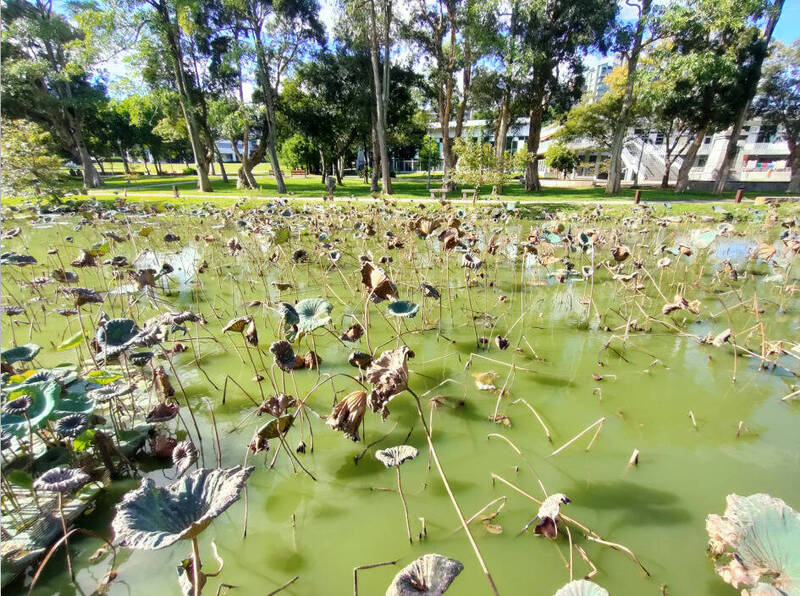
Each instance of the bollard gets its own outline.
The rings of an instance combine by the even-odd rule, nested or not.
[[[635,202],[633,203],[638,205],[640,203],[640,199],[641,191],[637,189],[635,193],[634,201]]]
[[[741,201],[743,197],[743,191],[744,191],[743,187],[739,187],[736,193],[735,198],[735,203],[741,203]]]

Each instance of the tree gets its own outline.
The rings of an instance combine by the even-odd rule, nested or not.
[[[312,0],[288,0],[284,2],[274,2],[270,0],[228,0],[228,3],[253,49],[255,56],[255,88],[252,99],[264,106],[261,138],[248,163],[242,166],[251,168],[266,154],[270,161],[276,181],[277,191],[282,194],[287,192],[277,153],[277,120],[278,102],[283,81],[288,71],[322,39],[322,27],[318,20],[318,5]],[[249,143],[249,138],[242,141],[245,146]]]
[[[756,93],[763,63],[767,55],[773,32],[782,11],[784,0],[762,0],[762,2],[755,2],[751,13],[745,15],[745,21],[749,23],[751,19],[758,19],[766,14],[766,20],[763,31],[752,44],[748,60],[742,64],[743,75],[740,89],[741,101],[737,118],[734,122],[714,190],[714,194],[718,195],[723,192],[730,172],[732,162],[738,151],[738,144],[740,132],[748,115],[751,102]]]
[[[457,157],[453,147],[454,138],[459,138],[463,132],[464,120],[470,95],[473,69],[479,53],[476,41],[476,0],[420,0],[412,13],[412,20],[404,33],[423,54],[429,67],[428,80],[428,94],[435,103],[442,134],[442,145],[444,178],[446,184]],[[458,89],[457,77],[461,73],[461,90]],[[453,137],[449,124],[454,119]]]
[[[634,101],[634,89],[636,73],[640,56],[645,44],[645,36],[651,16],[652,0],[640,0],[638,4],[628,2],[629,6],[634,6],[637,11],[637,16],[635,28],[632,35],[627,27],[621,27],[622,53],[626,66],[626,79],[620,112],[617,120],[614,125],[608,176],[605,192],[609,194],[617,194],[620,190],[622,174],[622,159],[621,155],[627,129],[630,125],[630,115]]]
[[[4,198],[21,197],[26,198],[56,200],[64,194],[64,183],[60,171],[64,161],[53,153],[53,145],[51,135],[35,123],[20,119],[11,121],[4,118],[2,122],[2,136],[0,140],[0,152],[2,159],[0,170],[0,184]]]
[[[525,174],[525,189],[534,192],[540,189],[538,177],[538,154],[542,123],[547,112],[564,112],[579,98],[583,84],[581,56],[591,48],[605,49],[609,30],[618,9],[616,3],[603,0],[530,0],[520,4],[517,25],[525,47],[531,50],[524,58],[524,86],[522,90],[528,107],[529,129],[527,152],[529,159]]]
[[[308,169],[310,164],[315,161],[318,157],[311,142],[301,134],[296,133],[284,141],[281,147],[281,159],[293,169],[303,167]]]
[[[757,95],[753,104],[753,113],[763,118],[763,123],[782,127],[790,152],[789,159],[791,170],[791,178],[787,191],[791,193],[800,193],[800,40],[795,40],[793,44],[787,46],[779,42],[773,45],[772,54],[766,63]]]
[[[525,165],[527,161],[527,154],[523,151],[513,155],[506,150],[498,157],[494,148],[490,143],[470,139],[466,140],[460,137],[455,139],[454,148],[458,157],[453,177],[458,184],[472,186],[479,192],[481,186],[492,185],[492,195],[502,194],[504,184],[518,176],[520,171]]]
[[[3,37],[2,46],[2,95],[4,116],[13,119],[28,119],[53,132],[61,148],[82,166],[84,185],[89,188],[101,187],[102,181],[92,161],[85,138],[86,133],[85,124],[87,117],[105,98],[105,88],[91,85],[88,72],[92,65],[92,55],[80,50],[83,33],[62,16],[53,12],[52,2],[45,0],[5,0],[2,10]]]
[[[580,163],[580,161],[577,154],[563,143],[556,141],[549,145],[545,153],[545,161],[548,167],[558,170],[565,176],[576,169]]]

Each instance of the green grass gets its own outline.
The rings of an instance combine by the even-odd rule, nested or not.
[[[176,185],[181,195],[199,194],[194,184],[196,176],[148,176],[144,175],[130,179],[123,176],[107,177],[103,188],[97,190],[99,194],[120,192],[127,187],[129,200],[140,194],[142,199],[166,200],[173,196],[172,185]],[[603,187],[566,188],[551,186],[544,180],[544,188],[538,192],[526,192],[519,182],[508,183],[499,198],[505,200],[568,201],[602,201],[610,199],[633,199],[635,190],[624,188],[620,194],[612,197],[606,195]],[[228,164],[229,183],[223,183],[219,176],[212,178],[213,193],[206,195],[208,200],[214,200],[215,194],[235,195],[244,198],[255,196],[279,197],[274,177],[264,173],[268,164],[259,164],[256,177],[260,187],[256,192],[236,189],[235,164]],[[725,193],[720,197],[702,192],[676,194],[671,190],[656,188],[646,188],[641,190],[642,201],[662,202],[679,201],[709,201],[732,200],[734,192]],[[393,198],[407,199],[429,198],[426,173],[397,176],[393,181]],[[310,175],[306,177],[286,177],[287,198],[318,198],[327,193],[319,175]],[[344,184],[336,188],[333,195],[339,199],[371,197],[370,185],[358,177],[351,176],[344,178]],[[441,175],[432,176],[431,188],[441,187]],[[448,192],[448,198],[461,199],[461,191]],[[488,197],[492,189],[484,186],[480,193],[482,197]],[[77,188],[81,185],[75,180],[73,188]]]

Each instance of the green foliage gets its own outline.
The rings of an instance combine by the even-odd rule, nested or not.
[[[284,141],[281,147],[281,156],[282,162],[294,169],[302,167],[309,163],[313,163],[317,161],[318,157],[311,142],[306,137],[301,134],[296,133]]]
[[[503,185],[516,177],[527,162],[528,156],[526,152],[522,151],[513,155],[507,151],[498,158],[492,144],[470,139],[457,138],[454,147],[458,160],[453,176],[454,181],[461,185],[473,187],[479,190],[481,186],[488,185],[492,187],[493,194],[502,193]]]
[[[548,167],[558,170],[565,175],[573,171],[579,164],[579,159],[577,154],[563,143],[556,141],[549,145],[545,153],[545,161]]]
[[[439,142],[430,136],[426,136],[423,140],[418,152],[420,163],[420,167],[424,169],[428,169],[428,164],[430,163],[432,169],[436,169],[439,167],[441,159],[440,154]]]
[[[0,140],[0,149],[2,157],[2,167],[0,167],[0,181],[4,198],[19,197],[38,200],[57,200],[64,195],[64,180],[59,169],[63,166],[63,160],[54,154],[51,135],[35,123],[25,120],[12,121],[3,119],[2,124],[2,136]]]

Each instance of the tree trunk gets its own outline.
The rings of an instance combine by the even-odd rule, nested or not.
[[[379,61],[378,35],[375,11],[374,0],[370,1],[370,50],[373,84],[375,94],[376,112],[376,120],[375,125],[381,164],[382,184],[382,193],[387,194],[392,194],[391,178],[385,127],[386,117],[384,110],[384,103]]]
[[[763,63],[768,53],[769,44],[775,27],[782,11],[784,0],[775,0],[769,11],[769,16],[760,40],[763,45],[762,51],[757,54],[755,64],[753,65],[754,75],[749,83],[749,87],[746,91],[746,99],[734,123],[722,161],[718,170],[719,174],[713,190],[713,195],[720,195],[724,190],[730,173],[732,162],[738,152],[738,139],[749,112],[752,99],[756,93]]]
[[[689,182],[689,173],[694,164],[698,152],[703,142],[707,128],[703,128],[697,132],[697,135],[683,158],[676,183],[675,190],[676,193],[681,193],[687,190]]]
[[[510,123],[509,94],[508,90],[505,89],[501,102],[498,118],[498,125],[495,140],[495,156],[498,161],[502,158],[505,148],[505,141]]]
[[[130,175],[131,173],[126,153],[120,141],[118,141],[118,148],[121,159],[123,164],[123,168],[126,175]]]
[[[94,166],[90,155],[84,143],[80,132],[77,129],[74,134],[79,155],[83,171],[83,181],[86,188],[95,188],[103,186],[103,182]]]
[[[622,160],[621,156],[625,135],[629,126],[630,114],[633,104],[634,78],[642,45],[647,19],[651,8],[652,0],[642,0],[633,43],[627,63],[627,74],[622,107],[614,128],[612,138],[610,163],[605,194],[618,194],[621,188],[622,168]]]
[[[97,163],[100,170],[100,174],[102,175],[106,173],[105,172],[103,164],[101,160],[98,160]]]
[[[218,163],[220,170],[223,183],[228,184],[229,180],[228,179],[227,173],[225,169],[224,164],[221,153],[218,149],[215,142],[214,145],[214,149],[217,157]]]
[[[790,149],[791,177],[787,190],[788,193],[800,193],[800,144],[796,143],[792,140],[789,141]]]
[[[332,160],[333,167],[333,171],[338,185],[342,186],[342,175],[338,157]]]
[[[530,109],[529,116],[529,132],[527,148],[528,154],[528,160],[525,172],[525,191],[540,191],[541,187],[538,175],[538,154],[542,123],[543,107],[541,99],[537,98],[534,102]]]
[[[374,124],[374,120],[373,118],[372,141],[372,159],[371,182],[371,193],[376,193],[379,191],[378,180],[379,156],[377,137],[377,133]]]

